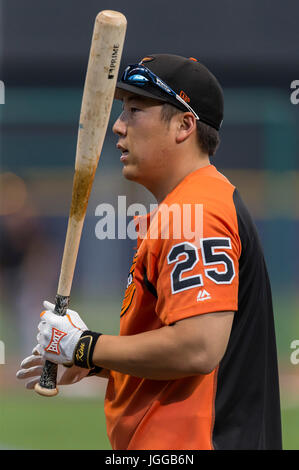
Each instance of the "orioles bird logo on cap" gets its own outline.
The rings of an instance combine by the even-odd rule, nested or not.
[[[147,56],[143,58],[140,62],[140,63],[149,62],[154,60],[154,58],[149,56]]]

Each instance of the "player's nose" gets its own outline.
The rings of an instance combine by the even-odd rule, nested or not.
[[[115,122],[112,129],[114,134],[121,136],[125,136],[127,131],[126,123],[122,117],[123,115],[123,113],[122,113]]]

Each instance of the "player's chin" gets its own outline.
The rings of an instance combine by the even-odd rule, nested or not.
[[[138,181],[138,174],[135,166],[131,164],[127,164],[123,166],[122,172],[123,176],[127,179],[131,181]]]

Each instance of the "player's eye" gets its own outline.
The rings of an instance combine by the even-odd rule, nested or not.
[[[139,111],[139,109],[135,107],[131,107],[130,109],[131,113],[135,113]]]
[[[127,105],[129,106],[124,105],[126,106],[123,106],[122,111],[125,112],[130,113],[128,114],[135,115],[139,110],[140,112],[140,108],[135,107],[137,106],[133,106]]]

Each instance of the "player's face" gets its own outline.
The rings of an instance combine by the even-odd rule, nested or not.
[[[127,179],[135,181],[143,185],[151,190],[166,178],[169,167],[169,159],[168,157],[171,153],[171,149],[174,144],[173,135],[167,123],[161,120],[161,103],[158,101],[142,97],[129,93],[124,93],[123,102],[123,111],[113,126],[113,132],[119,136],[117,147],[122,153],[120,159],[123,164],[123,174]]]

